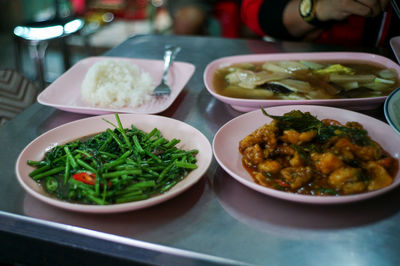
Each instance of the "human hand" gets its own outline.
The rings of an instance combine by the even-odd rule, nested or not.
[[[357,15],[367,17],[373,17],[378,15],[384,11],[389,0],[318,0],[316,8],[316,12],[318,19],[322,21],[335,20],[342,20],[352,15]]]

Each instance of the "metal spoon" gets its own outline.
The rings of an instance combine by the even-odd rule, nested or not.
[[[168,95],[171,93],[171,89],[167,83],[167,76],[171,62],[173,61],[176,55],[181,49],[179,46],[167,46],[165,47],[164,62],[164,67],[163,74],[161,82],[154,90],[152,94],[154,96],[159,96]]]

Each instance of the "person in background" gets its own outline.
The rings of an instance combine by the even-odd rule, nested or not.
[[[395,36],[400,34],[400,21],[388,0],[271,0],[243,0],[241,7],[241,17],[244,23],[258,35],[271,37],[282,40],[305,41],[309,41],[320,43],[353,46],[361,45],[374,46],[378,47],[387,46],[390,36]]]
[[[173,20],[173,33],[180,35],[201,35],[206,33],[206,29],[208,24],[208,20],[211,13],[213,9],[214,0],[168,0],[167,3],[167,8]]]

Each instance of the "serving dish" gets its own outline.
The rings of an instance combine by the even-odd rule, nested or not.
[[[368,62],[378,64],[396,70],[400,80],[400,66],[388,58],[378,55],[368,53],[350,52],[313,52],[311,53],[283,53],[261,54],[241,55],[225,57],[217,59],[209,63],[206,68],[203,77],[206,88],[214,97],[223,102],[230,105],[235,109],[242,112],[247,112],[257,109],[261,106],[266,107],[285,105],[319,105],[346,108],[352,110],[366,110],[375,108],[384,102],[386,96],[363,98],[333,99],[292,100],[253,99],[236,98],[224,96],[217,93],[213,85],[213,77],[216,70],[220,68],[228,66],[232,64],[247,62],[261,62],[287,60],[307,60],[311,61],[315,60],[336,61],[349,61]]]
[[[398,88],[392,92],[387,98],[385,101],[384,106],[384,114],[386,119],[392,128],[400,135],[400,88]]]
[[[149,133],[154,127],[158,128],[166,139],[171,139],[176,138],[182,140],[176,147],[187,150],[196,149],[200,151],[196,156],[198,167],[168,191],[163,194],[140,201],[119,204],[107,205],[90,205],[66,202],[49,196],[45,193],[41,186],[28,175],[34,168],[27,164],[27,160],[41,160],[44,156],[45,151],[57,145],[60,145],[87,136],[104,131],[108,128],[111,128],[109,124],[102,120],[103,118],[116,124],[114,114],[108,114],[110,115],[96,116],[79,120],[62,125],[47,132],[38,137],[25,147],[18,157],[15,168],[18,181],[25,190],[35,198],[53,206],[73,211],[92,213],[112,213],[136,210],[144,208],[158,204],[178,195],[192,186],[201,178],[208,168],[212,159],[212,152],[211,145],[207,138],[199,131],[193,127],[183,122],[162,116],[137,114],[120,114],[119,116],[123,126],[128,127],[133,124],[135,127]]]
[[[134,64],[144,71],[149,73],[153,79],[155,87],[161,80],[163,69],[163,60],[136,59],[132,58],[112,57],[99,56],[97,57],[90,57],[83,59],[78,62],[51,84],[43,91],[39,94],[37,100],[41,104],[57,108],[58,109],[71,112],[98,115],[116,112],[123,113],[156,114],[166,110],[176,99],[193,74],[195,69],[194,65],[189,63],[176,61],[172,63],[168,76],[168,82],[172,91],[170,95],[166,97],[158,97],[150,103],[135,107],[113,108],[89,106],[81,101],[81,85],[88,70],[96,63],[106,59],[110,59],[118,61],[121,60]]]
[[[392,37],[390,40],[390,44],[394,54],[398,62],[400,63],[400,36],[395,36],[397,37]]]
[[[215,158],[221,167],[232,177],[242,184],[258,192],[274,197],[286,200],[297,202],[317,204],[334,204],[354,202],[374,197],[389,191],[396,187],[400,184],[400,172],[398,172],[391,185],[382,189],[360,194],[341,196],[313,196],[303,195],[276,190],[256,184],[243,166],[241,160],[242,156],[239,152],[239,142],[245,137],[264,124],[271,122],[271,119],[263,114],[260,109],[240,115],[233,119],[220,128],[213,139],[213,150]],[[395,158],[399,160],[400,152],[400,136],[393,131],[388,124],[368,116],[353,111],[332,107],[328,107],[308,105],[289,105],[266,108],[267,113],[274,115],[282,115],[293,110],[299,110],[303,112],[308,112],[320,119],[328,118],[337,120],[342,123],[349,121],[356,121],[362,124],[369,134],[372,139],[376,141],[388,152]]]

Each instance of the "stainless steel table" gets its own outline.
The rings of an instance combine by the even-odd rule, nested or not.
[[[127,213],[104,215],[93,215],[70,212],[55,208],[40,202],[24,192],[17,182],[14,170],[16,159],[20,152],[31,140],[50,129],[62,124],[89,116],[65,112],[40,105],[36,103],[0,129],[0,261],[27,264],[58,265],[81,265],[85,264],[112,265],[121,265],[133,262],[146,264],[183,265],[243,264],[272,265],[400,265],[400,212],[400,194],[399,189],[375,199],[347,205],[325,206],[298,204],[269,197],[246,188],[227,175],[214,160],[206,174],[199,183],[179,196],[162,204],[146,209]],[[142,35],[132,37],[108,52],[105,56],[119,56],[161,60],[164,44],[178,44],[183,48],[176,60],[194,63],[196,72],[175,103],[161,115],[181,120],[201,130],[210,141],[220,126],[240,113],[212,97],[205,88],[203,82],[203,70],[209,62],[223,56],[254,53],[328,51],[342,49],[297,43],[270,43],[253,40],[237,40],[217,38]],[[370,111],[371,115],[384,119],[380,109]]]

